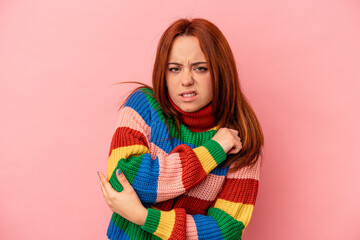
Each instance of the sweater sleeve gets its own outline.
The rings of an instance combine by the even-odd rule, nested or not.
[[[258,182],[260,163],[260,159],[253,168],[244,167],[236,172],[227,174],[223,188],[217,197],[212,207],[208,209],[207,215],[191,215],[186,213],[185,209],[181,208],[175,208],[170,211],[161,211],[153,208],[149,208],[147,217],[142,229],[164,239],[241,239],[244,230],[251,218],[258,191]]]
[[[119,123],[117,128],[113,136],[110,149],[107,171],[107,176],[114,189],[118,191],[122,191],[122,187],[119,183],[116,176],[116,170],[119,169],[123,172],[137,193],[142,203],[147,207],[159,202],[174,198],[184,193],[205,179],[208,173],[226,159],[226,154],[221,146],[215,141],[210,139],[201,146],[192,148],[186,144],[180,144],[169,153],[166,152],[150,141],[150,136],[153,137],[158,134],[163,134],[157,129],[151,129],[147,123],[151,109],[147,109],[145,103],[138,103],[136,104],[144,107],[136,111],[131,107],[134,103],[134,99],[129,97],[130,104],[125,106],[120,112]],[[155,136],[159,139],[166,138],[162,136]]]

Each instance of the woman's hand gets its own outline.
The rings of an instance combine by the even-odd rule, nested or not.
[[[137,194],[124,175],[118,168],[117,173],[117,177],[119,182],[124,188],[122,192],[118,192],[113,189],[111,185],[103,174],[98,172],[100,179],[102,192],[105,200],[108,205],[112,211],[118,214],[128,220],[134,223],[139,225],[143,225],[146,219],[148,210],[143,206]]]
[[[228,128],[220,128],[217,132],[213,137],[212,140],[214,140],[218,142],[227,154],[235,154],[239,152],[241,150],[242,146],[241,140],[239,136],[239,132],[236,130]]]

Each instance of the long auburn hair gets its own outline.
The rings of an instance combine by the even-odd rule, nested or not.
[[[198,38],[200,47],[204,54],[211,74],[213,94],[212,105],[217,123],[219,128],[226,127],[238,130],[242,144],[242,148],[238,154],[229,155],[223,166],[227,166],[233,163],[231,170],[235,171],[240,168],[254,165],[261,155],[261,148],[264,142],[262,130],[258,120],[250,105],[241,90],[235,62],[230,46],[221,31],[212,23],[207,20],[199,18],[193,19],[180,19],[171,24],[162,35],[158,44],[157,51],[152,74],[152,87],[142,83],[134,82],[143,86],[136,88],[133,92],[143,87],[153,89],[154,97],[158,102],[165,116],[165,121],[169,130],[169,124],[168,119],[173,117],[178,134],[180,130],[179,114],[168,100],[165,76],[167,69],[168,56],[174,39],[178,36],[194,36]]]

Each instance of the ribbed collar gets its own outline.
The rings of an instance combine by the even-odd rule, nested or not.
[[[185,112],[178,107],[172,100],[168,93],[167,95],[170,102],[175,109],[180,113],[181,121],[183,123],[192,131],[195,132],[200,132],[208,130],[216,126],[215,118],[212,107],[212,104],[210,103],[206,106],[199,110],[195,112]]]

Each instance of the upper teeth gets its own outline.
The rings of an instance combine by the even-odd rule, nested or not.
[[[188,94],[183,94],[184,97],[191,97],[197,95],[195,93],[192,93]]]

